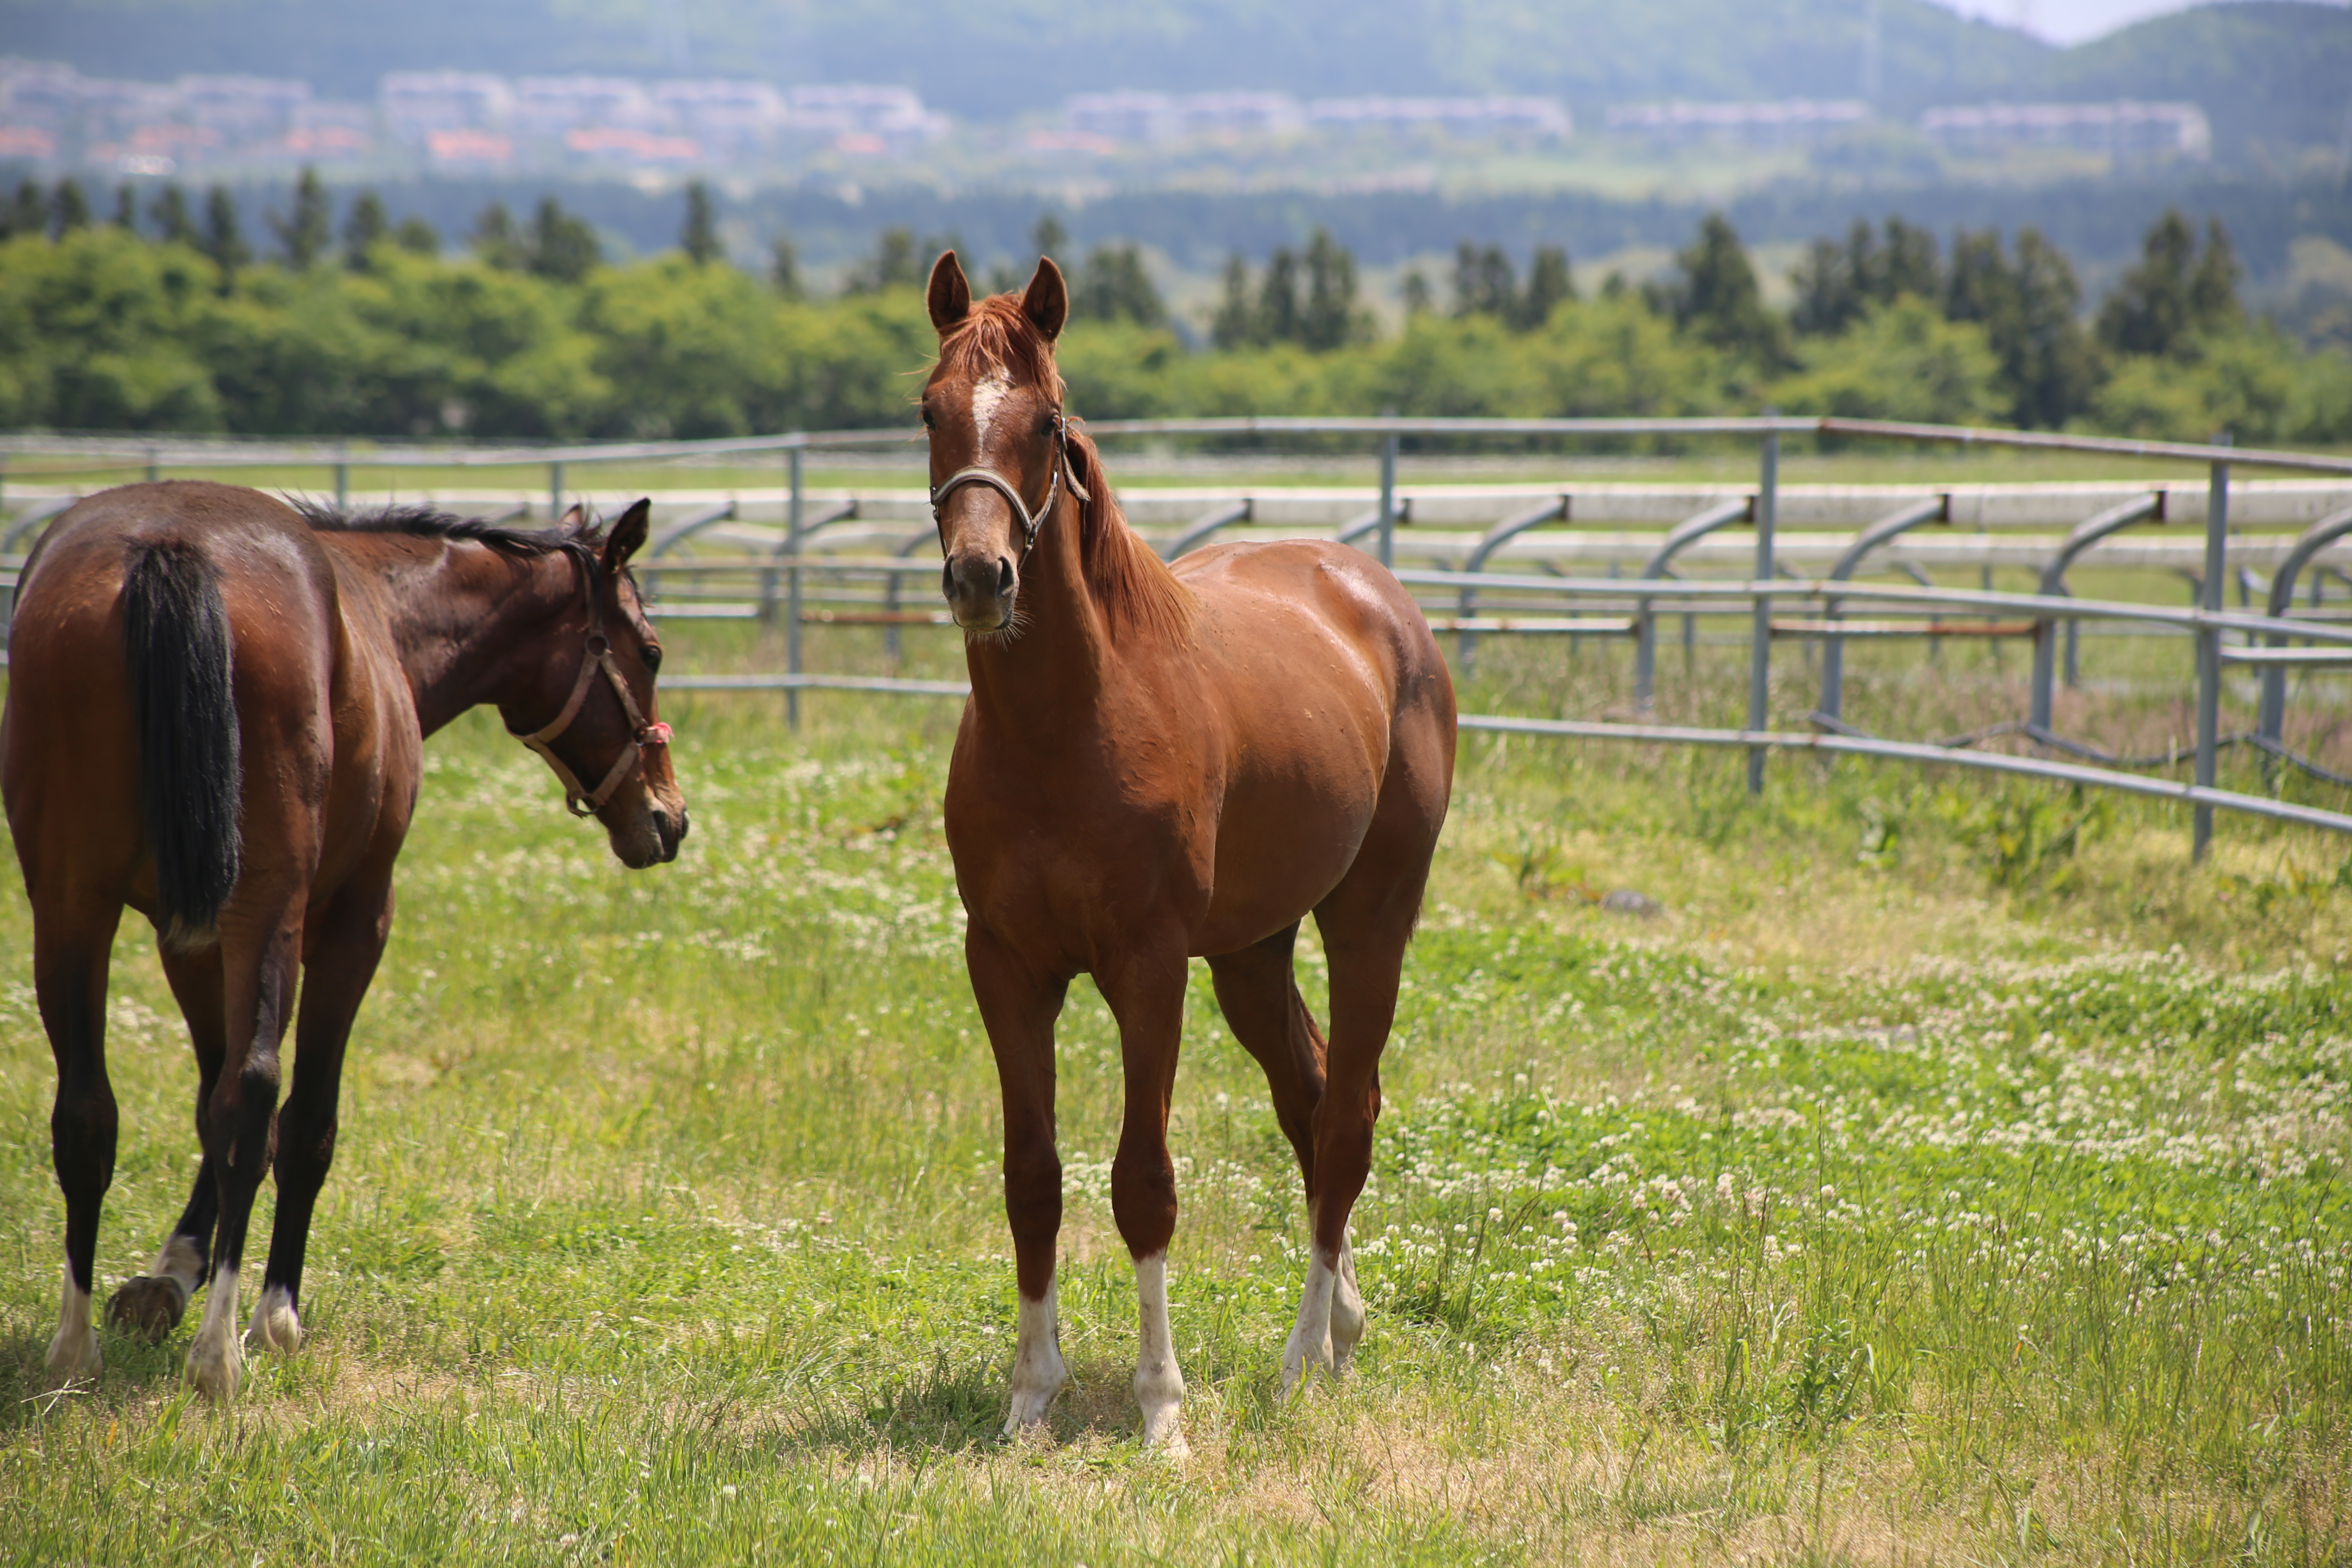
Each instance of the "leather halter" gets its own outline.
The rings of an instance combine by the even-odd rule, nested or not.
[[[646,721],[616,666],[613,648],[603,629],[603,607],[593,577],[590,583],[591,617],[583,659],[570,696],[561,712],[551,723],[530,734],[508,731],[544,759],[566,788],[566,808],[576,817],[590,817],[603,808],[630,773],[641,765],[647,749],[669,743],[673,732],[667,723]],[[632,728],[632,743],[623,750],[594,791],[584,789],[576,774],[553,751],[551,743],[569,728],[583,708],[594,676],[600,668],[609,681]]]
[[[1066,415],[1057,406],[1053,416],[1055,447],[1047,496],[1033,513],[1015,485],[1001,472],[982,465],[968,466],[930,488],[930,501],[936,523],[944,506],[957,489],[976,483],[999,492],[1008,502],[1023,531],[1022,562],[1034,550],[1040,529],[1056,503],[1066,470],[1069,468]],[[1083,503],[1092,499],[1072,470],[1067,478],[1070,492]]]

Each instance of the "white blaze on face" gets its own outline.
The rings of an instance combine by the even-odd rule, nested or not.
[[[1000,368],[974,384],[972,391],[971,412],[974,429],[974,448],[976,453],[984,450],[992,424],[998,410],[1013,388],[1009,374]]]

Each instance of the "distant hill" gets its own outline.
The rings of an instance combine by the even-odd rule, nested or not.
[[[1303,95],[1507,92],[1556,94],[1586,115],[1610,103],[1677,96],[1708,99],[1856,96],[1864,79],[1866,0],[411,0],[394,7],[341,0],[0,0],[0,49],[67,61],[87,73],[163,79],[194,70],[305,77],[331,97],[366,98],[383,70],[452,67],[521,74],[572,71],[756,76],[784,82],[864,80],[905,83],[951,113],[986,121],[1054,110],[1072,92],[1108,89],[1280,89]],[[2336,144],[2352,78],[2352,12],[2335,5],[2272,3],[2216,5],[2160,18],[2070,51],[1915,0],[1881,0],[1877,68],[1882,109],[1903,115],[1934,103],[2073,97],[2193,98],[2209,110],[2226,160],[2288,161],[2298,149]]]

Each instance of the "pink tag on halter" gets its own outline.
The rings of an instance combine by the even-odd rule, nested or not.
[[[658,745],[667,745],[672,739],[671,727],[665,722],[656,721],[647,726],[639,742],[641,748]]]

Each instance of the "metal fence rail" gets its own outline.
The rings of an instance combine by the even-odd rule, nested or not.
[[[2250,738],[2270,763],[2279,756],[2287,671],[2352,667],[2352,628],[2324,605],[2323,584],[2352,560],[2352,458],[2027,432],[1772,416],[1720,419],[1471,419],[1259,417],[1097,422],[1094,436],[1227,442],[1378,441],[1378,493],[1129,494],[1129,510],[1170,559],[1219,536],[1312,533],[1358,543],[1394,567],[1401,552],[1425,563],[1396,567],[1469,665],[1483,634],[1629,637],[1633,640],[1637,708],[1646,714],[1654,690],[1657,619],[1679,613],[1689,648],[1697,616],[1747,613],[1749,674],[1747,721],[1738,730],[1465,714],[1465,730],[1746,749],[1753,791],[1772,752],[1800,750],[1957,765],[2178,800],[2192,807],[2194,853],[2205,856],[2216,809],[2352,833],[2352,816],[2214,787],[2223,669],[2249,666],[2261,676],[2261,717]],[[803,689],[957,696],[963,683],[811,672],[802,666],[803,624],[885,626],[939,624],[944,616],[900,608],[899,581],[936,568],[907,557],[930,536],[920,493],[818,497],[804,482],[807,453],[913,445],[911,432],[896,429],[562,447],[414,448],[0,438],[0,474],[21,457],[45,460],[44,484],[68,474],[317,468],[347,502],[353,472],[542,468],[551,514],[581,492],[569,482],[596,466],[778,454],[786,471],[770,500],[781,527],[752,521],[752,496],[703,494],[663,528],[641,569],[659,588],[659,614],[783,619],[787,668],[772,675],[667,677],[674,689],[782,689],[793,708]],[[2033,642],[2028,718],[2008,728],[2042,750],[2097,754],[2050,730],[2053,685],[2075,680],[2074,639],[2086,623],[2193,638],[2198,733],[2190,784],[2106,766],[1866,736],[1843,721],[1843,645],[1849,638],[1986,637]],[[1749,486],[1423,487],[1401,490],[1395,468],[1402,441],[1626,439],[1754,439],[1760,458]],[[2033,493],[2030,506],[1997,486],[1787,487],[1779,484],[1780,445],[1790,436],[2074,452],[2202,465],[2204,480],[2006,487]],[[1811,734],[1768,728],[1773,641],[1795,637],[1821,646],[1822,688]],[[2095,564],[2166,569],[2184,579],[2188,602],[2165,605],[2074,597],[2068,572]],[[0,529],[3,554],[70,498],[41,493]],[[2325,480],[2232,488],[2232,471],[2247,468],[2327,476]],[[1984,574],[1980,589],[1937,586],[1923,568],[1967,563]],[[2118,539],[2133,527],[2194,522],[2200,541]],[[2034,568],[2039,593],[1992,591],[1994,566]],[[1749,572],[1738,581],[1682,578],[1678,571],[1739,557]],[[1597,535],[1588,524],[1611,518],[1675,524],[1666,531]],[[1996,538],[1990,529],[2067,524],[2058,541]],[[1563,566],[1638,564],[1638,577],[1566,575]],[[1851,534],[1781,532],[1798,520],[1860,526]],[[1913,574],[1906,585],[1856,581],[1864,564]],[[2233,510],[2242,527],[2294,528],[2294,535],[2231,536]],[[1824,569],[1820,577],[1782,577],[1796,563]],[[1738,546],[1717,535],[1740,525],[1754,532]],[[14,584],[0,563],[0,615]],[[1877,620],[1851,619],[1851,606],[1875,606]],[[2242,608],[2224,608],[2234,580]]]

